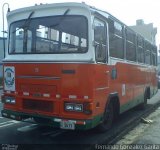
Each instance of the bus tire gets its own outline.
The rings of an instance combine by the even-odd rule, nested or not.
[[[138,109],[142,110],[146,109],[147,103],[147,97],[148,93],[146,92],[149,90],[146,90],[144,94],[144,99],[143,103],[141,103],[138,107]]]
[[[98,131],[102,132],[106,131],[110,129],[114,120],[114,106],[112,102],[110,102],[106,108],[103,116],[103,121],[102,122],[98,127]]]

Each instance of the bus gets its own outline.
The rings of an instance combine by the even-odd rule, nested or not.
[[[157,50],[156,46],[152,44],[140,34],[135,32],[126,25],[107,12],[98,9],[83,3],[57,3],[53,4],[44,4],[18,9],[7,13],[8,27],[8,46],[3,63],[4,88],[1,99],[4,105],[1,113],[3,117],[19,121],[23,121],[32,119],[38,124],[43,124],[62,129],[73,130],[86,130],[96,128],[101,131],[109,130],[112,126],[115,119],[124,112],[136,106],[142,109],[146,106],[147,102],[157,91],[156,66],[157,68]]]

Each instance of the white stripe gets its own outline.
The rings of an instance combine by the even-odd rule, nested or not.
[[[69,98],[72,99],[76,99],[78,97],[75,95],[69,95]]]
[[[12,120],[13,123],[19,123],[21,121]]]
[[[0,123],[0,126],[8,123],[14,123],[11,121],[8,121]]]
[[[109,88],[110,87],[99,87],[101,88],[96,88],[96,91],[103,90],[105,90]]]
[[[51,94],[46,93],[45,94],[44,92],[43,97],[48,97],[49,99],[50,95]]]
[[[32,125],[26,125],[28,126],[21,127],[17,129],[18,131],[23,132],[31,131],[37,128],[39,126],[35,124],[30,124]]]
[[[24,97],[25,96],[29,96],[29,92],[23,92]]]
[[[12,125],[18,123],[18,121],[8,121],[0,123],[0,128]]]
[[[55,118],[54,121],[57,122],[61,122],[63,120],[61,119]]]
[[[14,124],[16,123],[9,123],[5,125],[1,125],[0,128],[9,126]]]

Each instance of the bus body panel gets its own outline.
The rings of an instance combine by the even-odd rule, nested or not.
[[[15,63],[11,64],[5,64],[4,67],[7,66],[7,67],[14,66],[16,74],[15,79],[16,88],[15,92],[11,92],[10,94],[5,91],[5,96],[10,96],[16,98],[16,105],[7,104],[3,105],[5,110],[10,110],[21,113],[27,113],[31,117],[36,115],[54,118],[58,118],[78,120],[93,120],[93,127],[101,122],[108,100],[110,94],[117,92],[119,97],[120,107],[120,113],[121,113],[135,106],[143,101],[144,91],[148,85],[151,80],[154,73],[150,72],[146,73],[145,67],[131,64],[123,63],[118,63],[114,66],[107,66],[104,64],[78,64],[73,63],[69,64],[65,63],[41,64],[36,63],[32,64],[22,63],[24,64]],[[74,112],[65,110],[64,105],[66,103],[91,103],[91,114],[86,114],[83,112]],[[116,70],[116,76],[114,79],[111,71]],[[153,88],[156,88],[156,85],[153,85]]]

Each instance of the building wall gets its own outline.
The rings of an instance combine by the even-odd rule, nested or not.
[[[153,23],[147,24],[145,24],[143,20],[139,19],[141,20],[138,20],[136,21],[136,25],[132,26],[130,26],[132,29],[138,33],[139,33],[149,41],[153,44],[156,44],[156,38],[155,37],[157,33],[157,28],[155,28],[153,27]]]

